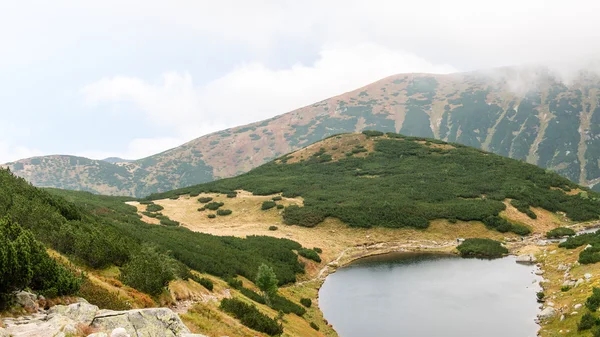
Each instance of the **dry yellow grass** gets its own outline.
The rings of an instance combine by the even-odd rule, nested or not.
[[[310,158],[314,154],[320,151],[321,148],[325,149],[326,153],[332,156],[332,160],[335,161],[346,158],[346,153],[351,152],[354,147],[358,145],[364,146],[368,151],[354,154],[353,157],[366,157],[368,153],[374,151],[374,139],[368,137],[361,133],[355,133],[353,134],[349,134],[331,137],[320,142],[308,146],[290,154],[291,158],[286,163],[296,163]],[[277,161],[277,163],[281,163],[281,161]]]
[[[532,219],[525,214],[519,211],[513,206],[510,204],[510,200],[508,199],[504,201],[506,209],[500,213],[500,216],[507,218],[513,222],[523,224],[530,228],[533,233],[545,234],[548,231],[557,227],[563,226],[567,223],[560,218],[560,217],[553,213],[541,208],[531,208],[537,216],[537,219]]]

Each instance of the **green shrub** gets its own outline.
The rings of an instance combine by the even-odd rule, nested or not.
[[[282,197],[280,196],[276,196],[271,199],[274,201],[278,201],[282,200]]]
[[[140,212],[144,215],[152,218],[156,218],[158,216],[162,214],[158,213],[154,213],[143,211],[145,212]]]
[[[526,201],[516,200],[511,200],[511,205],[521,212],[527,215],[532,219],[536,219],[537,215],[530,209],[530,205]]]
[[[174,270],[175,262],[170,258],[158,252],[155,248],[148,246],[144,246],[138,253],[134,254],[129,262],[121,269],[121,278],[124,283],[134,288],[152,295],[156,295],[160,294],[170,281],[175,278]]]
[[[191,274],[191,279],[198,283],[207,289],[207,290],[212,291],[214,287],[214,285],[212,281],[210,279],[202,277],[196,276],[198,275]]]
[[[148,205],[153,204],[153,202],[148,200],[141,200],[138,202],[142,205]]]
[[[200,203],[207,203],[213,200],[213,198],[211,197],[202,197],[198,198],[198,200]]]
[[[278,227],[273,225],[271,227],[270,225],[268,229],[271,231],[274,231],[278,229]]]
[[[174,200],[178,200],[179,198],[179,196],[178,195],[174,195],[174,196],[169,197],[169,199]]]
[[[588,297],[585,303],[586,306],[590,311],[595,312],[600,306],[600,288],[593,287],[593,294],[589,297]]]
[[[158,212],[164,209],[165,208],[161,206],[156,204],[149,204],[148,206],[147,204],[146,210],[149,212]]]
[[[260,332],[263,332],[272,336],[283,333],[283,329],[282,325],[277,323],[277,321],[261,313],[255,306],[247,304],[235,298],[230,299],[226,298],[221,301],[220,309],[230,314],[239,319],[243,325]]]
[[[310,308],[312,304],[312,300],[308,298],[301,298],[300,303],[307,308]]]
[[[228,209],[221,209],[217,210],[217,215],[222,216],[226,216],[232,214],[232,211]]]
[[[231,278],[231,277],[226,279],[227,284],[231,287],[235,289],[241,289],[243,286],[243,284],[241,280],[235,278]]]
[[[208,214],[208,218],[211,219],[212,219],[216,218],[216,214]]]
[[[276,207],[276,203],[273,201],[264,201],[261,206],[262,211],[263,210],[267,210]]]
[[[322,211],[304,207],[300,207],[296,205],[289,205],[285,210],[283,214],[284,223],[291,225],[298,225],[306,227],[314,227],[325,219],[325,215]]]
[[[580,331],[588,330],[597,325],[599,320],[590,313],[585,313],[581,318],[580,322],[577,326],[577,330]]]
[[[204,207],[200,207],[202,208],[198,208],[197,211],[202,212],[206,210],[206,208]]]
[[[561,286],[560,290],[562,291],[560,292],[566,292],[570,290],[571,288],[570,286],[564,285],[565,286]]]
[[[383,136],[384,133],[379,131],[371,130],[366,130],[362,132],[362,133],[368,137],[374,137]]]
[[[205,205],[206,209],[212,210],[216,210],[223,206],[225,204],[222,202],[211,202]]]
[[[311,328],[313,328],[315,330],[319,331],[319,329],[318,325],[315,324],[317,323],[311,322],[310,323]]]
[[[278,209],[284,209],[284,205],[279,204],[275,207]]]
[[[500,257],[505,254],[508,254],[508,249],[502,246],[500,242],[494,240],[482,238],[470,238],[461,243],[457,248],[462,256],[471,257],[486,257],[493,258]]]
[[[313,250],[318,253],[320,254],[322,253],[322,249],[317,247],[314,247]]]
[[[275,310],[283,312],[287,314],[293,313],[299,316],[303,316],[307,311],[301,306],[293,302],[282,296],[275,294],[270,297],[271,307]]]
[[[572,229],[563,227],[558,227],[547,232],[546,235],[547,238],[560,238],[566,236],[573,236],[577,233]]]
[[[237,192],[230,192],[226,194],[226,197],[229,198],[233,198],[237,197]]]
[[[304,248],[302,248],[298,250],[298,253],[299,255],[311,260],[316,261],[314,262],[320,263],[321,261],[321,259],[317,252],[313,250]]]
[[[191,197],[196,197],[201,193],[197,192],[192,192],[188,195]]]
[[[538,302],[542,302],[543,301],[545,297],[545,293],[541,291],[539,292],[537,292],[536,295]]]
[[[165,226],[169,226],[176,227],[180,225],[181,224],[177,221],[172,220],[167,218],[164,218],[160,220],[160,224]]]

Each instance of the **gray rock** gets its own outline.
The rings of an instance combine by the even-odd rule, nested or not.
[[[100,333],[94,333],[87,336],[88,337],[109,337],[107,333],[103,332],[98,332]]]
[[[557,268],[558,271],[566,271],[568,268],[568,266],[564,264],[559,264]]]
[[[185,326],[177,314],[167,308],[154,308],[150,309],[141,309],[125,311],[104,311],[96,315],[91,326],[105,331],[123,327],[132,337],[144,337],[148,336],[157,337],[178,337],[183,334],[190,333],[189,329]]]
[[[588,244],[589,245],[585,245],[587,246],[583,249],[586,250],[590,248],[592,248],[592,245]]]
[[[7,330],[3,328],[0,328],[0,337],[10,337],[10,336]]]
[[[576,310],[582,308],[582,304],[575,304],[574,306],[574,310],[575,308]]]
[[[591,279],[592,275],[593,274],[587,273],[585,275],[584,273],[584,278],[587,280]]]
[[[59,305],[55,306],[48,310],[49,314],[56,314],[64,316],[69,318],[77,322],[83,323],[90,326],[96,314],[100,309],[96,306],[90,304],[86,302],[80,302],[68,305],[69,306]]]
[[[521,255],[517,256],[516,261],[518,263],[534,263],[537,261],[534,255],[532,254],[523,254],[525,255]]]
[[[15,296],[17,304],[24,308],[29,309],[36,310],[39,308],[37,302],[36,303],[37,297],[37,295],[24,291],[20,291],[15,294]]]
[[[538,319],[543,320],[541,321],[546,320],[556,316],[557,312],[554,308],[550,307],[546,307],[537,315]]]
[[[581,278],[580,278],[575,282],[574,287],[578,287],[580,285],[584,283],[584,280]]]
[[[571,280],[567,280],[563,282],[562,287],[567,287],[571,288],[575,286],[576,285],[576,281]]]
[[[111,333],[110,337],[131,337],[124,328],[115,328]]]

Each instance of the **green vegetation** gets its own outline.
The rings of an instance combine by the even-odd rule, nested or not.
[[[197,275],[193,274],[191,274],[191,279],[206,288],[207,290],[212,291],[214,287],[214,285],[212,281],[210,279],[202,277],[198,277]]]
[[[502,246],[500,242],[494,240],[483,238],[470,238],[461,243],[457,248],[461,255],[465,257],[478,257],[495,258],[500,257],[508,253],[508,249]]]
[[[202,197],[198,198],[198,200],[200,203],[207,203],[213,200],[213,198],[211,197]],[[198,192],[198,196],[200,193],[201,192]]]
[[[261,264],[258,270],[255,282],[257,286],[262,292],[265,300],[267,304],[271,305],[271,299],[277,292],[278,288],[277,286],[279,282],[275,273],[272,268],[265,264]]]
[[[597,311],[600,306],[600,288],[593,287],[593,292],[591,296],[586,299],[585,305],[589,310],[593,312]]]
[[[278,201],[282,200],[282,197],[280,196],[276,196],[271,199],[274,201]]]
[[[229,198],[233,198],[237,197],[237,192],[230,192],[226,194],[226,197]]]
[[[320,254],[322,253],[322,249],[317,247],[314,247],[313,250],[318,253]]]
[[[590,245],[592,246],[585,249],[580,252],[578,261],[582,264],[590,264],[600,262],[600,232],[596,232],[594,233],[589,233],[577,235],[569,237],[566,241],[559,244],[559,247],[563,248],[572,249],[585,245]]]
[[[310,322],[311,329],[312,328],[316,330],[319,331],[320,329],[316,323],[312,322]]]
[[[284,209],[284,205],[279,204],[275,207],[278,209]]]
[[[320,263],[321,261],[321,259],[317,252],[313,250],[304,248],[302,248],[298,250],[298,253],[299,255],[311,260],[316,261],[314,262]]]
[[[454,219],[464,221],[482,221],[489,227],[503,232],[510,231],[523,235],[529,233],[529,229],[521,225],[512,224],[497,215],[506,208],[502,201],[508,198],[531,207],[539,207],[552,212],[563,211],[572,221],[582,221],[600,218],[600,195],[585,188],[588,198],[563,193],[562,188],[578,188],[576,184],[556,174],[532,165],[457,144],[444,147],[428,146],[422,142],[438,145],[447,144],[439,140],[410,137],[388,132],[385,137],[370,137],[375,142],[374,151],[364,158],[350,157],[324,163],[313,160],[290,164],[268,163],[240,176],[159,194],[152,195],[149,199],[161,199],[180,192],[210,192],[223,193],[240,189],[251,191],[256,195],[280,194],[285,197],[304,197],[304,207],[290,206],[285,208],[284,220],[286,224],[313,227],[328,217],[335,217],[353,227],[370,227],[374,226],[426,228],[432,219]],[[367,151],[363,145],[356,145],[356,151]],[[377,177],[364,180],[363,176]]]
[[[124,283],[144,292],[153,295],[157,295],[161,293],[164,287],[168,285],[169,281],[175,279],[175,275],[176,261],[158,252],[152,247],[144,246],[140,251],[132,256],[130,261],[121,269],[121,278]]]
[[[262,211],[263,210],[267,210],[270,209],[274,207],[276,207],[276,203],[273,201],[264,201],[261,206]]]
[[[225,298],[221,302],[220,306],[221,310],[231,314],[236,318],[240,319],[241,323],[250,328],[267,334],[272,336],[281,334],[283,331],[283,326],[277,323],[277,321],[261,313],[255,306],[247,304],[235,298],[229,299]]]
[[[312,300],[308,298],[301,298],[300,303],[307,308],[310,308],[312,305]]]
[[[164,209],[165,208],[161,206],[156,204],[148,204],[146,208],[146,211],[151,212],[158,212]]]
[[[366,130],[362,132],[365,135],[369,137],[375,137],[382,136],[384,133],[380,131]]]
[[[217,210],[217,215],[222,216],[226,216],[232,214],[232,210],[226,209],[221,209]]]
[[[211,202],[205,205],[206,209],[212,210],[216,210],[223,206],[225,204],[222,202]]]
[[[278,229],[278,227],[273,225],[271,227],[270,225],[268,229],[271,231],[274,231]]]
[[[216,214],[208,214],[208,216],[206,216],[210,219],[212,219],[216,218]]]
[[[50,258],[41,243],[35,240],[32,233],[6,218],[1,218],[0,223],[0,276],[0,308],[4,307],[9,299],[9,294],[14,291],[19,291],[27,287],[38,291],[48,297],[54,297],[64,295],[73,294],[79,290],[82,280],[76,277],[69,271]]]
[[[536,219],[537,215],[530,209],[530,205],[525,201],[517,200],[511,200],[511,205],[515,207],[516,209],[525,214],[532,219]]]
[[[580,331],[588,330],[595,326],[599,323],[597,318],[592,315],[591,313],[585,313],[582,317],[579,324],[577,326],[577,330]]]
[[[165,217],[160,219],[160,224],[166,226],[171,226],[175,227],[180,225],[181,224],[177,221],[175,221]]]
[[[562,227],[558,227],[549,231],[546,233],[546,237],[551,239],[556,238],[561,238],[565,236],[573,236],[577,233],[575,231],[569,228]]]

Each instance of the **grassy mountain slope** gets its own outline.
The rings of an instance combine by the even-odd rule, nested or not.
[[[426,228],[433,219],[443,219],[468,221],[477,220],[498,231],[527,234],[528,229],[524,226],[507,221],[498,214],[505,210],[507,200],[523,214],[535,219],[536,215],[530,207],[538,207],[553,212],[564,212],[571,220],[582,221],[600,219],[600,194],[579,186],[565,178],[536,166],[454,143],[450,144],[438,140],[404,136],[397,134],[366,131],[361,134],[347,134],[334,136],[259,167],[239,176],[158,194],[151,195],[149,199],[175,198],[179,195],[207,192],[230,193],[236,190],[245,190],[257,195],[281,193],[283,197],[303,197],[303,206],[289,204],[283,213],[286,223],[312,227],[318,225],[327,217],[334,217],[353,227],[370,227],[374,226]]]
[[[282,155],[334,134],[372,129],[415,136],[435,138],[475,147],[551,169],[575,182],[600,189],[600,105],[600,79],[584,73],[567,86],[543,69],[529,69],[507,68],[492,71],[444,75],[410,74],[394,75],[364,87],[264,121],[229,129],[201,137],[174,149],[130,163],[116,164],[65,156],[55,156],[27,159],[7,164],[14,172],[39,186],[51,186],[92,191],[101,193],[140,196],[240,174]]]

